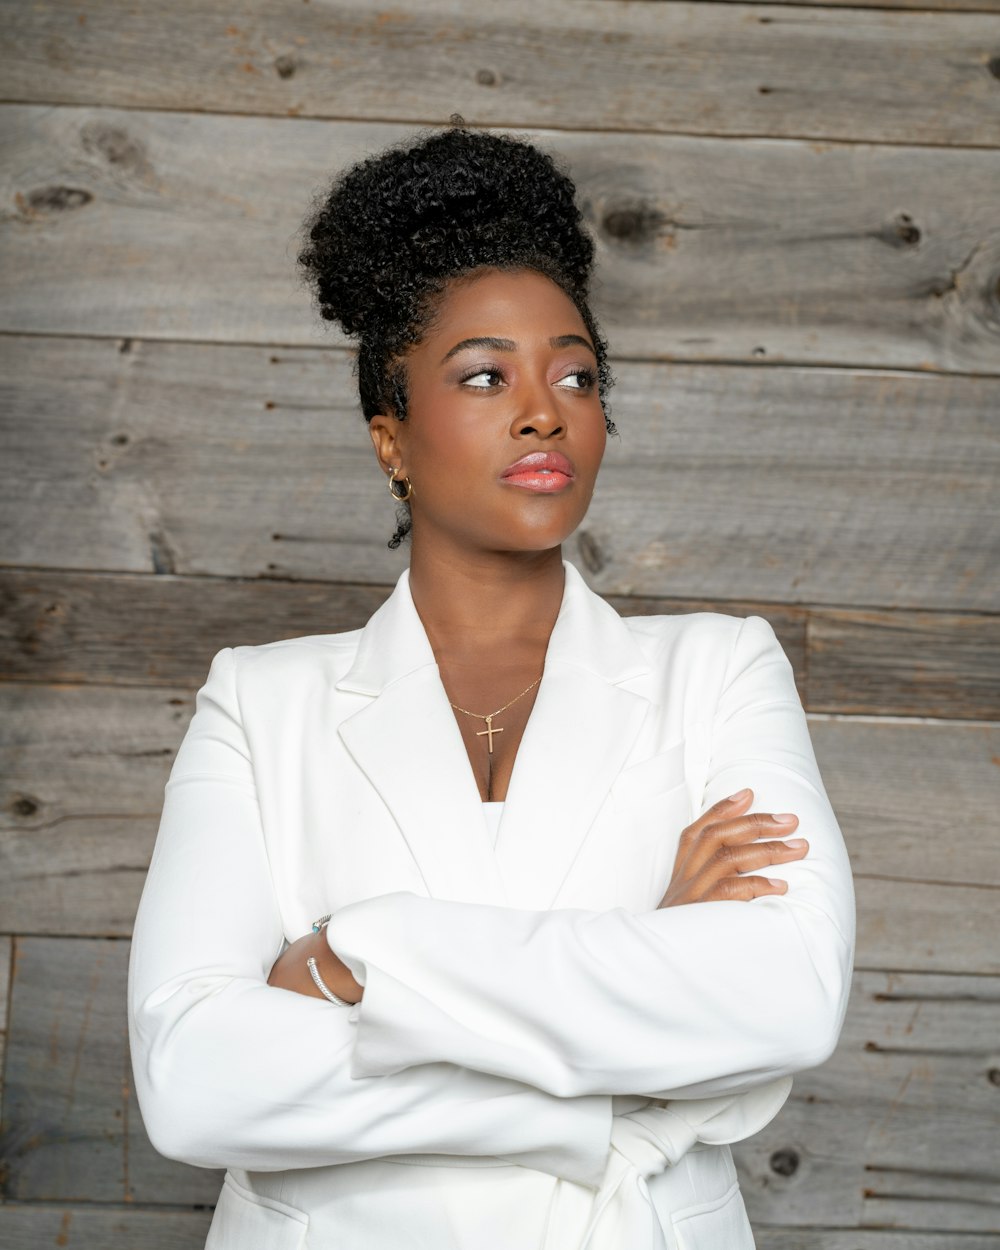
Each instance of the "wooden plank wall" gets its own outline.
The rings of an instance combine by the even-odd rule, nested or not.
[[[312,196],[345,163],[458,111],[471,123],[529,134],[569,162],[599,249],[598,310],[615,352],[617,441],[592,510],[569,556],[623,612],[714,610],[768,617],[793,660],[820,762],[858,873],[859,941],[853,1001],[837,1055],[798,1080],[786,1111],[738,1156],[762,1250],[983,1250],[1000,1245],[1000,846],[995,832],[1000,760],[1000,210],[1000,0],[810,0],[771,4],[610,0],[398,1],[391,6],[316,0],[179,0],[160,6],[121,0],[1,0],[0,225],[3,454],[0,653],[0,1030],[7,1025],[0,1246],[175,1250],[202,1245],[220,1177],[163,1160],[148,1145],[130,1086],[123,997],[130,928],[155,832],[165,776],[212,655],[218,647],[359,626],[381,601],[405,559],[385,549],[392,518],[355,404],[350,352],[316,321],[295,271],[296,232]]]

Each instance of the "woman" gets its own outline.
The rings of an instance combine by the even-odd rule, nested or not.
[[[845,1009],[854,942],[853,895],[844,844],[819,775],[789,664],[767,621],[709,613],[622,620],[560,555],[587,510],[607,438],[608,352],[586,302],[593,254],[568,177],[533,145],[456,127],[373,157],[348,171],[314,212],[302,258],[325,316],[359,338],[359,390],[379,466],[403,511],[393,544],[412,531],[410,567],[363,630],[224,650],[216,656],[167,786],[162,822],[135,929],[130,981],[131,1036],[138,1098],[152,1142],[164,1155],[228,1171],[208,1241],[210,1247],[347,1250],[580,1250],[742,1250],[753,1245],[729,1149],[778,1113],[794,1071],[823,1061],[834,1049]]]

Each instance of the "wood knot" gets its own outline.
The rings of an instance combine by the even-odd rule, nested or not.
[[[798,1152],[790,1148],[782,1148],[772,1153],[769,1160],[769,1165],[772,1171],[778,1175],[785,1177],[791,1177],[799,1169],[800,1159]]]
[[[653,206],[645,203],[619,205],[609,209],[602,218],[601,227],[605,235],[617,242],[632,245],[641,245],[655,240],[665,221],[664,215]]]
[[[1000,1068],[993,1067],[988,1070],[987,1075],[989,1082],[995,1086],[1000,1086]]]
[[[29,817],[37,813],[39,806],[38,801],[28,796],[21,795],[11,803],[11,811],[16,815],[22,817]]]
[[[64,186],[50,186],[30,191],[24,199],[24,206],[32,215],[61,213],[81,208],[90,203],[94,198],[92,193],[83,189]]]
[[[878,236],[883,242],[895,247],[914,247],[921,241],[922,233],[909,214],[905,213],[900,213],[879,232]]]
[[[298,62],[294,56],[286,53],[278,56],[274,61],[274,67],[279,77],[283,79],[290,79],[295,73],[298,67]]]
[[[481,68],[476,72],[475,79],[478,84],[491,87],[497,85],[498,78],[495,72],[486,68]]]
[[[995,78],[1000,79],[1000,54],[999,55],[991,57],[987,64],[987,68],[990,74],[994,76]]]
[[[594,575],[599,574],[604,568],[606,564],[605,555],[596,539],[588,531],[582,530],[578,534],[577,542],[581,558],[587,569]]]
[[[143,145],[122,128],[108,125],[100,121],[90,121],[81,129],[81,139],[84,149],[91,154],[100,156],[111,166],[124,172],[145,175],[150,172],[150,165]]]

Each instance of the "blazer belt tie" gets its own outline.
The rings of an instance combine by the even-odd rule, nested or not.
[[[557,1181],[548,1215],[543,1250],[665,1250],[677,1250],[672,1231],[663,1229],[649,1192],[648,1180],[678,1163],[697,1142],[710,1146],[729,1144],[753,1135],[773,1118],[787,1099],[793,1081],[788,1076],[743,1093],[709,1099],[675,1100],[612,1118],[609,1157],[598,1191],[561,1178]]]

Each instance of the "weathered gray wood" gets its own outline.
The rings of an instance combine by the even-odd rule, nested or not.
[[[1000,974],[1000,912],[996,890],[992,887],[974,887],[857,877],[855,881],[858,926],[857,967]]]
[[[853,872],[867,877],[969,886],[973,890],[1000,886],[1000,843],[987,832],[995,828],[1000,756],[1000,726],[984,724],[922,724],[916,721],[851,720],[810,716],[810,732],[830,799],[851,849]],[[1000,958],[1000,914],[993,928]],[[889,962],[884,967],[913,967]]]
[[[3,1079],[6,1043],[8,1031],[8,1016],[11,962],[12,956],[12,939],[8,937],[0,937],[0,1123],[3,1123]]]
[[[287,636],[343,631],[362,627],[392,587],[268,579],[242,580],[208,577],[127,575],[0,569],[0,680],[199,686],[214,652],[226,645],[254,645]],[[1000,621],[997,617],[936,613],[790,608],[752,601],[655,599],[611,596],[611,603],[624,615],[677,614],[711,609],[735,615],[763,615],[773,625],[794,669],[805,707],[811,711],[1000,720]]]
[[[825,1066],[796,1076],[791,1099],[777,1119],[756,1137],[736,1148],[750,1216],[763,1223],[865,1225],[992,1232],[1000,1225],[1000,1162],[996,1150],[996,1127],[1000,1095],[1000,982],[995,978],[858,973],[839,1049]]]
[[[0,704],[3,708],[0,747],[0,914],[4,931],[26,933],[129,934],[149,860],[163,799],[163,787],[178,744],[194,708],[191,691],[169,689],[138,692],[122,701],[121,692],[109,687],[58,688],[0,685]]]
[[[809,613],[807,624],[809,667],[805,701],[810,710],[820,711],[1000,720],[1000,618],[946,613],[889,613],[870,610],[841,611],[822,609]]]
[[[998,1250],[1000,1235],[988,1233],[974,1234],[901,1231],[881,1229],[810,1228],[796,1229],[779,1229],[761,1226],[758,1222],[754,1230],[758,1250]]]
[[[268,579],[246,580],[200,577],[101,574],[9,569],[0,571],[0,680],[56,682],[107,682],[143,685],[201,685],[213,654],[222,646],[253,645],[287,637],[361,628],[386,597],[392,587]],[[676,614],[710,609],[736,615],[763,614],[773,624],[800,680],[804,686],[806,611],[750,602],[629,598],[618,596],[610,601],[625,615]]]
[[[951,613],[998,610],[1000,587],[994,575],[1000,547],[999,442],[1000,380],[882,373],[664,365],[622,362],[614,409],[622,439],[611,440],[591,511],[569,552],[603,594],[759,602],[940,608]],[[124,353],[110,340],[0,337],[0,360],[8,379],[0,395],[8,454],[0,471],[0,511],[5,563],[44,567],[281,577],[382,584],[394,582],[408,557],[384,546],[394,526],[393,510],[355,402],[349,353],[138,342]]]
[[[503,6],[457,5],[446,0],[403,0],[387,12],[361,3],[307,5],[291,0],[259,0],[235,10],[220,3],[177,0],[169,6],[132,6],[125,0],[106,0],[83,13],[69,0],[52,0],[41,10],[6,0],[2,8],[7,54],[0,63],[8,99],[302,116],[445,120],[457,109],[473,124],[566,126],[718,134],[989,144],[1000,136],[1000,98],[985,65],[1000,40],[1000,30],[993,16],[929,12],[915,22],[904,13],[703,4],[614,4],[582,0],[508,0]]]
[[[1000,369],[1000,244],[994,207],[1000,155],[993,151],[538,130],[532,137],[567,161],[599,248],[595,304],[617,356],[630,357],[905,367],[995,373]],[[9,105],[0,112],[0,194],[8,209],[0,224],[0,329],[309,345],[327,341],[296,273],[297,234],[310,201],[344,165],[416,132],[413,126]],[[886,46],[936,116],[941,105],[914,63]],[[934,25],[933,14],[894,17],[913,32]],[[1000,85],[978,61],[973,70],[1000,104]],[[820,9],[802,19],[783,11],[798,35],[811,29]],[[945,53],[931,42],[939,64],[956,64],[956,48]],[[858,100],[838,73],[837,97]],[[864,15],[847,9],[836,20],[856,25]],[[801,67],[815,81],[815,67],[803,48]],[[725,70],[752,62],[743,48]],[[717,12],[732,25],[736,11],[728,5]],[[366,72],[383,97],[384,76]],[[704,72],[689,49],[684,58]],[[560,99],[561,121],[572,115]]]
[[[18,1250],[52,1244],[72,1250],[202,1250],[211,1216],[209,1212],[15,1204],[0,1207],[0,1250]],[[978,1234],[941,1234],[878,1230],[804,1230],[758,1227],[754,1229],[758,1250],[997,1250],[1000,1237]]]
[[[221,1180],[218,1172],[188,1167],[161,1157],[148,1143],[131,1087],[125,1000],[128,943],[119,941],[68,939],[18,938],[11,999],[11,1028],[8,1042],[4,1196],[16,1200],[188,1203],[215,1202]]]
[[[126,935],[130,930],[162,805],[162,787],[194,702],[189,691],[95,686],[53,687],[0,684],[0,909],[8,932]],[[872,724],[819,719],[810,722],[821,770],[848,844],[857,878],[859,905],[858,966],[967,972],[1000,972],[1000,849],[981,833],[993,821],[994,755],[1000,755],[1000,728],[975,725]]]
[[[137,1209],[133,1207],[114,1207],[9,1203],[0,1207],[0,1250],[24,1250],[53,1246],[73,1250],[203,1250],[211,1218],[211,1210]],[[902,1245],[878,1247],[878,1250],[912,1250]],[[925,1250],[940,1250],[936,1244],[929,1243]],[[967,1250],[981,1250],[978,1245],[970,1243]]]

